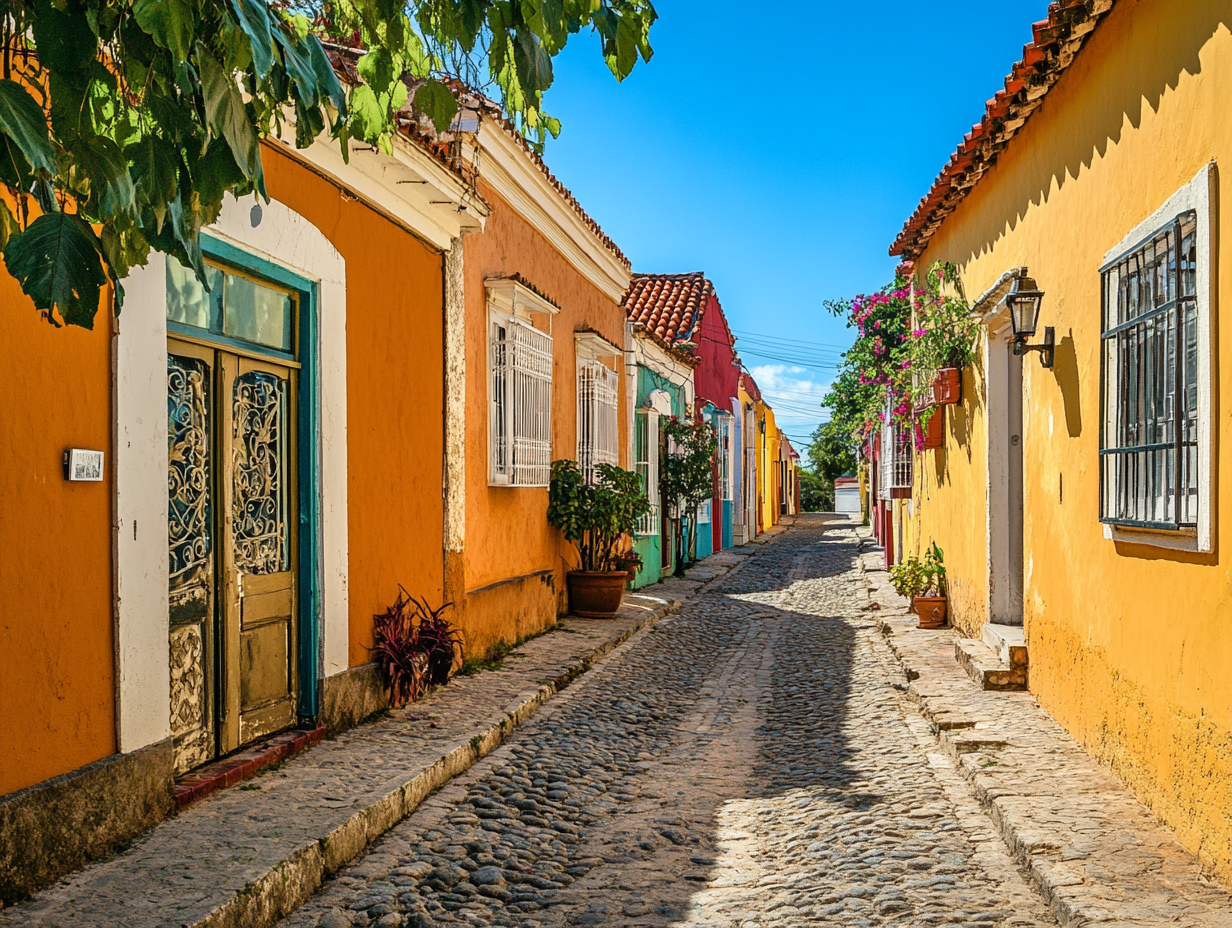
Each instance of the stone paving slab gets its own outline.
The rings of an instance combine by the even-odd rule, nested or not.
[[[106,926],[110,928],[224,928],[264,928],[300,906],[323,882],[416,809],[424,799],[494,749],[553,696],[635,632],[658,621],[707,586],[701,579],[672,578],[626,596],[619,616],[611,621],[565,617],[557,630],[527,642],[504,659],[502,668],[456,679],[416,703],[343,733],[236,788],[214,795],[155,827],[122,853],[69,876],[27,901],[0,911],[0,928],[23,926]],[[702,562],[702,572],[719,578],[752,555],[752,548]]]
[[[865,548],[861,557],[872,609],[910,684],[907,692],[1008,846],[1063,925],[1098,925],[1104,928],[1225,928],[1232,925],[1232,895],[1226,887],[1202,874],[1199,859],[1185,848],[1117,778],[1082,749],[1026,692],[987,692],[975,686],[955,659],[956,632],[918,630],[915,616],[906,614],[907,602],[890,588],[882,555],[865,532]]]

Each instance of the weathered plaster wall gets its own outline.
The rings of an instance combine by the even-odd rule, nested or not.
[[[350,667],[369,662],[373,616],[395,600],[399,585],[434,604],[443,600],[444,279],[442,255],[361,202],[273,149],[266,149],[265,166],[269,194],[318,226],[345,259],[347,288],[346,345],[346,428],[348,569],[345,581],[350,624],[347,657]]]
[[[1117,5],[996,166],[943,225],[924,258],[958,262],[969,295],[979,294],[1009,267],[1027,266],[1046,294],[1039,324],[1057,327],[1057,365],[1049,372],[1032,357],[1024,364],[1025,612],[1033,690],[1047,709],[1133,788],[1223,880],[1232,879],[1232,599],[1224,556],[1232,539],[1232,510],[1226,490],[1232,477],[1232,460],[1219,455],[1220,433],[1231,423],[1223,398],[1232,395],[1232,366],[1219,363],[1232,347],[1232,332],[1214,323],[1214,551],[1203,555],[1105,539],[1098,517],[1100,274],[1103,255],[1213,160],[1232,166],[1232,123],[1226,114],[1232,92],[1232,14],[1226,2],[1142,0]],[[964,447],[951,429],[943,482],[927,471],[931,484],[920,505],[920,536],[941,539],[955,574],[976,570],[979,534],[962,541],[981,494],[978,435]],[[1226,247],[1232,211],[1221,209],[1216,195],[1215,318],[1232,297],[1232,275]]]
[[[106,306],[99,309],[93,332],[75,327],[56,328],[44,321],[10,276],[0,273],[0,398],[0,637],[0,794],[9,793],[103,758],[115,750],[114,675],[111,523],[113,495],[111,316]],[[62,451],[73,446],[106,452],[103,483],[66,482],[62,477]]]
[[[616,302],[603,294],[487,183],[481,179],[478,192],[493,209],[483,232],[463,238],[466,317],[466,551],[464,561],[466,600],[460,616],[468,655],[481,653],[499,640],[511,641],[546,629],[565,605],[565,572],[576,565],[576,553],[546,521],[547,488],[489,486],[488,353],[488,317],[484,282],[486,278],[520,275],[549,297],[562,311],[541,324],[553,335],[552,459],[576,458],[576,368],[575,331],[597,331],[621,353],[617,365],[622,379],[625,315]],[[628,467],[627,393],[622,382],[619,390],[621,466]]]

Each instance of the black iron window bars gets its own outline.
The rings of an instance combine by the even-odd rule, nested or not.
[[[1196,212],[1184,212],[1133,250],[1114,260],[1102,270],[1101,395],[1100,468],[1101,521],[1109,524],[1175,531],[1197,525],[1198,499],[1197,479],[1198,445],[1197,414],[1198,378],[1196,268]]]

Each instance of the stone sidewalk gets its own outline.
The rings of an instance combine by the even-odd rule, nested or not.
[[[956,632],[918,630],[916,616],[905,613],[908,603],[889,586],[882,553],[865,530],[861,559],[872,607],[878,606],[879,627],[907,675],[909,696],[1022,867],[1063,925],[1098,925],[1107,928],[1188,928],[1231,928],[1232,896],[1224,886],[1203,876],[1199,862],[1114,775],[1097,763],[1025,692],[987,692],[976,687],[955,659]]]
[[[269,926],[299,906],[328,878],[411,813],[428,796],[490,752],[559,691],[638,630],[657,621],[759,550],[752,544],[705,558],[684,580],[674,578],[626,596],[620,615],[612,622],[566,617],[556,630],[525,643],[505,658],[501,668],[454,680],[417,703],[350,730],[233,789],[216,794],[155,827],[121,854],[70,875],[25,903],[0,910],[0,928],[27,926],[246,928]]]

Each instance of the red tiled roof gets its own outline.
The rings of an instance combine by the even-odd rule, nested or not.
[[[1000,153],[1015,136],[1071,63],[1087,38],[1117,0],[1059,0],[1050,4],[1047,19],[1033,24],[1033,42],[1024,47],[1022,60],[1014,65],[1003,89],[987,102],[984,118],[966,136],[889,249],[890,254],[914,258],[919,256],[943,221],[995,163]]]
[[[696,342],[701,319],[708,299],[714,292],[714,286],[705,276],[703,271],[682,274],[635,274],[622,302],[629,320],[636,325],[643,326],[660,338],[673,342]]]

